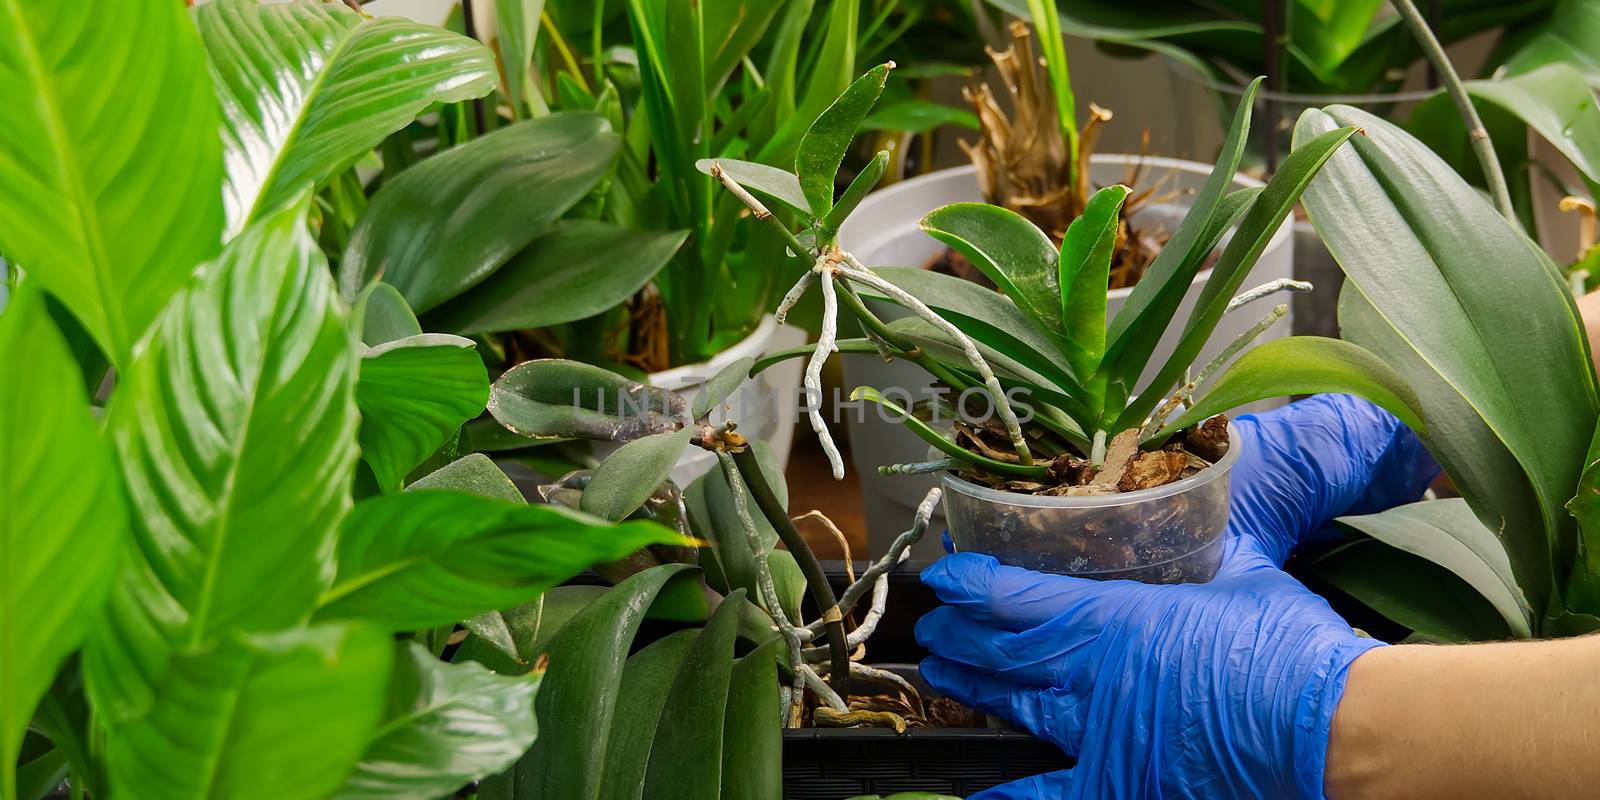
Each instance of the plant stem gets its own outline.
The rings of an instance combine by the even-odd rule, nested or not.
[[[1468,129],[1468,134],[1472,147],[1481,167],[1497,209],[1510,223],[1518,224],[1506,181],[1489,134],[1480,117],[1458,74],[1443,48],[1412,0],[1392,0],[1393,5],[1405,22],[1430,62],[1434,67]]]
[[[734,463],[761,511],[776,531],[806,578],[807,589],[819,611],[828,639],[831,657],[831,673],[828,681],[841,697],[849,697],[849,681],[847,639],[836,597],[819,560],[804,539],[769,485],[752,448],[746,447],[732,453]]]
[[[718,163],[713,162],[709,170],[711,176],[716,179],[750,209],[756,218],[773,230],[793,253],[798,257],[815,257],[814,253],[802,244],[783,222],[775,217],[769,209],[743,187],[726,174]]]

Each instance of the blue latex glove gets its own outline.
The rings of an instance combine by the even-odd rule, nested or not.
[[[1352,661],[1381,642],[1359,637],[1324,601],[1278,568],[1296,544],[1325,528],[1334,516],[1375,511],[1419,496],[1438,469],[1410,432],[1387,413],[1355,397],[1323,396],[1236,422],[1236,445],[1245,448],[1231,475],[1230,521],[1221,569],[1211,583],[1157,587],[1128,581],[1098,582],[1007,567],[984,555],[962,552],[930,565],[921,578],[948,604],[920,620],[916,638],[935,655],[921,663],[922,675],[935,690],[1052,741],[1080,762],[1076,768],[1000,786],[978,798],[1141,797],[1321,797],[1330,723]]]

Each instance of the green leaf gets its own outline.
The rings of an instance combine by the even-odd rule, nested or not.
[[[698,630],[683,630],[668,635],[646,647],[627,659],[618,689],[616,709],[607,739],[604,760],[605,768],[597,797],[603,800],[635,800],[641,796],[652,747],[662,733],[658,726],[667,695],[686,656],[698,637]]]
[[[492,662],[480,658],[490,668],[502,674],[520,674],[536,663],[540,653],[533,646],[541,631],[541,625],[545,620],[546,595],[542,595],[537,600],[502,611],[491,611],[463,619],[460,624],[471,633],[468,642],[483,642],[505,657]],[[463,661],[461,653],[471,645],[464,643],[455,656],[456,663]]]
[[[922,230],[966,257],[1001,289],[1064,354],[1068,351],[1067,332],[1060,313],[1063,295],[1060,288],[1057,250],[1047,235],[1024,217],[1007,209],[982,203],[957,203],[937,209],[924,216],[920,223]]]
[[[0,796],[8,796],[17,781],[17,759],[31,716],[65,659],[76,650],[99,615],[124,548],[125,514],[123,497],[109,444],[102,439],[76,368],[47,311],[42,291],[28,282],[0,317],[0,378],[0,472],[0,588]]]
[[[337,553],[338,574],[320,602],[319,619],[362,618],[395,630],[412,630],[454,622],[486,611],[510,607],[526,602],[595,564],[615,560],[649,544],[682,544],[682,538],[655,523],[636,522],[613,526],[593,517],[557,506],[508,503],[460,493],[424,490],[372,498],[356,506],[340,530]]]
[[[362,415],[359,439],[364,460],[371,468],[382,491],[399,491],[407,475],[444,444],[467,421],[483,412],[489,391],[488,376],[471,340],[445,334],[423,334],[382,344],[367,351],[361,360],[355,398]]]
[[[192,12],[210,57],[212,76],[224,115],[223,138],[227,178],[224,194],[230,230],[234,231],[294,201],[308,184],[321,184],[410,123],[431,104],[460,102],[488,94],[498,81],[493,53],[477,42],[442,29],[393,17],[371,18],[338,4],[301,0],[283,4],[238,0],[216,0],[197,6]]]
[[[764,606],[759,590],[756,554],[752,552],[746,532],[738,515],[730,485],[722,469],[712,469],[695,481],[685,496],[697,533],[711,541],[714,546],[702,552],[702,562],[715,562],[710,578],[716,589],[724,593],[740,588],[746,589],[753,601]],[[757,459],[770,486],[777,493],[779,502],[787,506],[788,498],[782,465],[776,462],[770,449],[763,443],[755,443]],[[772,554],[779,536],[770,522],[758,509],[747,487],[745,491],[745,500],[765,555]],[[775,562],[768,557],[769,567]]]
[[[491,387],[488,409],[492,416],[510,431],[535,439],[572,438],[625,441],[647,435],[679,430],[687,419],[687,403],[681,396],[660,388],[643,385],[606,370],[579,362],[557,359],[527,361],[505,372]]]
[[[1515,458],[1538,500],[1543,531],[1517,527],[1523,508],[1503,506],[1497,493],[1467,496],[1490,531],[1503,529],[1519,582],[1535,609],[1542,609],[1550,594],[1552,546],[1571,537],[1574,525],[1562,506],[1571,497],[1600,408],[1582,327],[1569,291],[1546,256],[1436,156],[1392,124],[1354,109],[1337,106],[1303,115],[1296,132],[1302,139],[1339,123],[1359,124],[1367,133],[1331,161],[1325,175],[1313,184],[1304,199],[1312,221],[1353,285],[1370,302],[1385,326],[1439,376],[1437,381],[1410,379],[1420,391],[1447,385],[1483,422],[1465,423],[1463,434],[1487,456],[1503,449]],[[1448,474],[1463,474],[1463,463],[1436,449]],[[1483,473],[1483,480],[1514,481],[1516,475]]]
[[[1107,294],[1109,290],[1109,271],[1120,224],[1122,208],[1131,188],[1118,184],[1100,189],[1090,198],[1081,214],[1070,223],[1062,242],[1059,264],[1059,283],[1061,318],[1068,343],[1067,355],[1075,373],[1081,376],[1093,375],[1105,351]]]
[[[931,101],[913,99],[889,103],[876,109],[861,123],[864,130],[883,130],[919,134],[949,125],[953,125],[972,130],[978,130],[980,126],[976,115],[968,109],[955,107]]]
[[[1300,336],[1269,341],[1241,355],[1186,412],[1163,428],[1174,432],[1216,415],[1258,400],[1302,394],[1345,393],[1358,395],[1389,411],[1416,432],[1427,433],[1415,393],[1399,373],[1382,359],[1358,345],[1336,339],[1308,336]]]
[[[782,763],[783,737],[779,726],[773,721],[781,718],[776,661],[781,640],[772,639],[734,662],[729,681],[723,732],[720,797],[724,800],[762,800],[783,795]]]
[[[837,203],[820,223],[822,229],[832,236],[861,202],[878,184],[886,170],[889,159],[889,151],[879,151],[871,161],[853,179]]]
[[[697,420],[703,419],[735,392],[747,379],[754,362],[754,358],[746,357],[731,362],[705,382],[700,388],[692,405],[691,416]]]
[[[656,490],[684,454],[694,429],[686,427],[678,431],[647,436],[628,442],[600,463],[582,494],[580,507],[583,511],[611,521],[621,521],[643,505]]]
[[[832,208],[835,176],[853,137],[881,93],[893,64],[875,66],[855,81],[817,117],[800,141],[796,157],[796,172],[810,211],[817,217],[825,217]]]
[[[672,259],[686,239],[688,232],[638,230],[590,220],[566,220],[557,222],[504,265],[480,282],[426,315],[429,328],[467,335],[512,331],[558,325],[594,316],[617,307],[639,290]]]
[[[1129,384],[1137,380],[1176,313],[1189,286],[1235,218],[1252,205],[1255,195],[1229,191],[1237,176],[1240,163],[1246,148],[1255,95],[1263,79],[1258,78],[1245,90],[1216,163],[1200,190],[1194,196],[1182,221],[1113,318],[1107,335],[1107,355],[1104,361],[1112,367],[1112,379]]]
[[[853,390],[850,396],[851,401],[866,400],[877,404],[897,415],[899,421],[920,438],[945,454],[993,473],[1040,479],[1048,473],[1048,467],[1041,465],[1023,466],[1018,464],[999,461],[970,451],[960,447],[924,422],[918,419],[871,387],[862,386]]]
[[[705,76],[708,95],[715,97],[736,67],[761,41],[772,20],[783,3],[766,0],[707,0],[704,15]]]
[[[1383,0],[1296,0],[1288,14],[1291,39],[1310,61],[1329,72],[1337,70],[1342,63],[1352,55],[1365,38],[1377,12],[1385,6]]]
[[[607,732],[611,732],[625,663],[634,636],[657,595],[674,577],[696,575],[686,564],[665,564],[633,575],[578,611],[546,645],[551,664],[535,706],[541,729],[562,734],[540,738],[509,775],[518,799],[594,797],[603,783],[606,765]]]
[[[1316,174],[1333,154],[1355,134],[1356,127],[1347,127],[1327,132],[1295,149],[1284,162],[1249,208],[1215,265],[1192,310],[1178,345],[1163,367],[1149,383],[1140,389],[1139,397],[1127,405],[1113,425],[1118,430],[1139,425],[1181,379],[1210,338],[1233,296]]]
[[[407,490],[434,489],[456,491],[509,502],[526,502],[524,497],[511,480],[489,457],[480,453],[470,453],[407,485]]]
[[[790,2],[784,22],[776,35],[771,59],[764,73],[781,97],[774,105],[775,124],[770,133],[755,140],[764,142],[758,152],[758,160],[785,163],[797,144],[819,118],[857,79],[855,59],[860,4],[849,0],[832,0],[826,12],[826,29],[819,49],[811,57],[811,44],[806,47],[812,69],[803,76],[796,67],[796,57],[812,17],[823,17],[823,12],[813,14],[814,4],[811,0]],[[857,125],[851,124],[848,134],[853,134]]]
[[[1527,74],[1549,64],[1567,64],[1581,71],[1591,86],[1600,89],[1600,53],[1594,45],[1600,35],[1600,8],[1585,0],[1560,0],[1546,21],[1540,23],[1536,32],[1509,57],[1503,66],[1505,75],[1512,76]]]
[[[532,706],[544,674],[541,670],[522,677],[503,677],[472,663],[450,664],[439,661],[425,647],[413,642],[396,644],[395,668],[389,685],[387,714],[356,768],[336,796],[340,798],[382,798],[386,800],[429,800],[448,796],[470,782],[498,772],[514,763],[533,742],[538,729]]]
[[[545,5],[544,0],[494,0],[498,34],[498,42],[505,83],[505,91],[515,119],[523,119],[529,107],[535,105],[532,97],[537,92],[536,83],[529,73],[536,47],[540,18]]]
[[[744,604],[745,590],[734,590],[716,610],[686,654],[666,697],[657,728],[658,735],[650,751],[642,796],[644,800],[719,796],[722,783],[722,756],[724,713],[729,704],[729,689],[738,616]],[[776,713],[766,717],[766,722],[775,728]],[[768,689],[776,696],[776,681]],[[692,736],[671,733],[693,731]]]
[[[1331,550],[1308,565],[1309,570],[1384,616],[1434,641],[1447,642],[1491,641],[1509,637],[1510,631],[1492,605],[1457,576],[1431,561],[1372,539],[1362,539]]]
[[[354,305],[351,313],[353,329],[362,343],[373,347],[405,338],[421,335],[423,330],[415,315],[397,290],[388,284],[373,284],[362,291]]]
[[[1493,80],[1467,82],[1466,87],[1472,96],[1503,108],[1524,122],[1558,150],[1592,183],[1600,183],[1600,108],[1595,99],[1595,90],[1578,70],[1565,62],[1542,66],[1524,75]],[[1600,59],[1600,49],[1596,49],[1596,57]],[[1600,35],[1600,24],[1595,32]]]
[[[1493,532],[1482,525],[1463,499],[1449,498],[1399,506],[1376,514],[1339,517],[1336,522],[1365,534],[1390,546],[1423,558],[1447,570],[1464,581],[1491,603],[1515,636],[1525,638],[1532,636],[1534,612],[1517,585],[1505,547]]]
[[[806,219],[812,218],[812,214],[798,178],[792,172],[764,164],[734,159],[715,158],[699,160],[695,168],[708,175],[713,165],[719,167],[726,176],[742,187],[765,200],[774,202]]]
[[[66,750],[58,747],[51,747],[46,752],[33,756],[25,752],[22,760],[13,766],[16,772],[15,786],[8,784],[6,792],[15,791],[15,796],[27,800],[44,799],[66,779],[71,767]]]
[[[229,637],[203,651],[178,655],[159,684],[160,701],[149,713],[106,739],[112,796],[245,800],[327,796],[337,790],[356,762],[382,716],[393,656],[390,638],[375,627],[317,626],[280,633]]]
[[[110,623],[88,642],[84,664],[97,712],[114,724],[150,707],[173,649],[201,646],[227,630],[266,631],[297,624],[311,611],[330,571],[333,533],[350,506],[350,488],[357,457],[356,354],[323,257],[306,229],[303,204],[268,217],[235,238],[201,277],[174,299],[136,361],[123,374],[106,419],[132,505],[135,551],[112,592]]]
[[[615,162],[621,143],[604,118],[588,112],[561,112],[503,128],[427,159],[386,184],[377,192],[351,234],[351,240],[340,264],[339,284],[342,296],[352,300],[366,285],[379,279],[396,287],[419,316],[454,298],[491,276],[590,192]]]
[[[22,266],[73,313],[117,368],[128,369],[135,344],[200,263],[216,255],[222,238],[223,206],[217,187],[223,173],[217,102],[202,79],[205,52],[178,3],[126,2],[113,6],[10,2],[0,9],[0,97],[7,98],[0,135],[0,251],[11,263]]]

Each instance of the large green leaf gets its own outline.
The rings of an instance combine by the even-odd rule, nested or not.
[[[389,686],[387,714],[354,771],[338,794],[338,798],[370,798],[386,800],[431,800],[446,797],[469,782],[499,772],[517,760],[533,742],[538,729],[532,706],[544,673],[540,671],[517,677],[499,676],[474,663],[451,664],[439,661],[426,647],[414,642],[396,645],[395,667]]]
[[[1358,395],[1388,410],[1415,431],[1426,433],[1415,394],[1400,373],[1379,357],[1357,345],[1337,339],[1302,336],[1269,341],[1241,355],[1189,409],[1166,427],[1176,431],[1218,414],[1258,400],[1302,394],[1347,393]]]
[[[356,355],[324,258],[306,229],[303,204],[271,216],[237,236],[200,278],[177,296],[117,388],[107,420],[133,509],[134,553],[112,593],[110,624],[89,641],[84,664],[97,711],[113,722],[137,715],[151,704],[173,648],[200,646],[227,629],[275,630],[304,620],[330,575],[333,534],[350,505],[350,487],[357,456]]]
[[[1542,611],[1538,589],[1550,583],[1551,549],[1572,541],[1573,526],[1562,505],[1572,496],[1600,407],[1582,329],[1569,291],[1546,256],[1431,152],[1390,123],[1345,106],[1305,113],[1296,130],[1300,140],[1342,123],[1359,124],[1367,133],[1335,157],[1304,197],[1311,219],[1348,276],[1387,327],[1484,421],[1470,441],[1504,443],[1483,449],[1486,456],[1502,448],[1516,459],[1539,501],[1544,536],[1520,529],[1506,545],[1529,599]],[[1486,507],[1495,497],[1471,500],[1486,528],[1499,531],[1508,509]],[[1447,472],[1457,474],[1459,465],[1440,454]],[[1502,473],[1492,480],[1513,480]]]
[[[0,460],[0,598],[0,796],[9,797],[16,782],[17,757],[36,704],[46,693],[60,665],[81,643],[99,613],[125,544],[125,506],[109,444],[102,439],[76,368],[45,307],[41,289],[26,285],[0,316],[0,376]]]
[[[1334,71],[1355,51],[1365,38],[1376,13],[1384,6],[1384,0],[1294,0],[1288,13],[1291,40],[1312,62],[1325,71]]]
[[[1600,8],[1588,0],[1560,0],[1547,20],[1538,24],[1536,33],[1530,37],[1503,64],[1506,75],[1526,74],[1550,64],[1566,64],[1580,70],[1591,85],[1600,90],[1600,50],[1595,44],[1600,38]]]
[[[359,439],[363,457],[384,491],[399,491],[406,476],[447,441],[464,423],[483,412],[489,391],[488,376],[471,340],[444,334],[422,334],[373,347],[362,356],[355,397],[362,416]]]
[[[359,758],[381,717],[393,658],[390,638],[378,629],[362,626],[319,626],[280,633],[227,637],[202,651],[177,656],[159,684],[160,702],[147,714],[106,740],[112,796],[242,800],[326,797],[337,790]]]
[[[686,239],[687,231],[643,231],[591,220],[567,220],[556,223],[503,266],[475,286],[426,315],[428,328],[468,335],[509,331],[557,325],[594,316],[618,306],[641,288],[668,263]]]
[[[1070,223],[1063,239],[1059,264],[1059,289],[1062,326],[1070,347],[1066,353],[1076,374],[1082,376],[1092,375],[1105,351],[1107,298],[1109,282],[1109,271],[1120,226],[1123,203],[1131,191],[1127,186],[1116,184],[1102,189],[1090,198],[1082,214]]]
[[[615,560],[649,544],[682,544],[682,537],[652,522],[633,522],[610,526],[595,518],[559,506],[516,504],[455,492],[420,490],[369,499],[355,507],[338,534],[338,576],[322,598],[319,619],[362,618],[399,630],[412,630],[454,622],[486,611],[514,607],[598,563]]]
[[[52,3],[32,1],[0,5],[0,97],[6,98],[0,121],[0,250],[70,308],[117,368],[128,368],[135,344],[200,263],[216,254],[222,239],[223,208],[218,186],[223,171],[217,103],[204,79],[204,51],[180,4],[156,0],[129,1],[108,6],[86,3]]]
[[[782,753],[783,745],[782,730],[773,722],[781,716],[778,690],[777,651],[782,644],[781,638],[771,640],[734,662],[730,677],[723,728],[721,798],[725,800],[760,800],[782,796]]]
[[[582,493],[580,507],[583,511],[611,521],[620,521],[639,509],[652,495],[684,454],[695,429],[686,427],[676,432],[654,434],[628,442],[600,463]]]
[[[743,589],[734,590],[717,609],[689,649],[666,696],[657,729],[659,734],[650,752],[642,796],[645,800],[719,796],[722,779],[723,714],[729,703],[729,686],[733,664],[733,648],[745,593]],[[778,718],[772,713],[766,719],[770,725]],[[670,735],[679,732],[693,731],[693,735]],[[770,690],[776,695],[775,681]]]
[[[1319,170],[1355,134],[1356,128],[1347,127],[1323,133],[1292,152],[1246,212],[1232,238],[1224,249],[1196,301],[1177,346],[1163,367],[1148,384],[1140,388],[1140,396],[1125,407],[1112,427],[1119,430],[1139,425],[1177,384],[1209,341],[1232,298]]]
[[[1029,220],[1003,207],[973,202],[948,205],[928,213],[919,223],[922,230],[934,238],[958,251],[997,285],[1063,353],[1067,352],[1067,330],[1062,317],[1063,294],[1059,283],[1058,252],[1049,237]]]
[[[604,773],[597,797],[603,800],[638,800],[642,795],[651,749],[662,733],[658,726],[667,695],[686,656],[699,635],[697,630],[684,630],[668,635],[627,658],[617,693],[618,702],[606,744]]]
[[[415,315],[399,292],[391,286],[379,283],[371,285],[359,295],[351,310],[351,326],[362,343],[373,347],[408,337],[420,335],[423,331]]]
[[[470,453],[414,481],[407,486],[407,490],[435,489],[457,491],[515,503],[526,501],[520,491],[507,475],[487,456],[481,453]]]
[[[551,666],[535,705],[541,729],[562,734],[540,738],[505,780],[514,784],[517,800],[594,797],[602,785],[606,767],[607,732],[611,731],[624,667],[633,638],[655,598],[675,576],[693,577],[695,573],[684,564],[666,564],[633,575],[575,614],[547,644]],[[697,738],[680,731],[678,738]]]
[[[1591,183],[1600,183],[1600,108],[1595,99],[1595,87],[1586,82],[1583,74],[1571,65],[1564,63],[1553,63],[1516,77],[1470,82],[1465,86],[1474,97],[1495,104],[1514,114],[1569,159]],[[1595,57],[1600,60],[1600,39],[1596,40]],[[1600,36],[1600,24],[1595,33]]]
[[[512,432],[535,439],[574,438],[625,441],[649,434],[675,431],[687,423],[688,404],[680,395],[660,388],[640,384],[598,367],[563,359],[545,359],[526,362],[506,371],[492,386],[487,409],[495,419]]]
[[[373,19],[340,4],[300,0],[282,4],[240,0],[216,0],[195,7],[194,18],[210,57],[212,75],[224,114],[223,137],[227,171],[225,195],[229,228],[234,231],[294,200],[310,184],[319,184],[362,157],[433,104],[458,102],[488,94],[498,81],[493,53],[475,41],[439,28],[392,17]]]
[[[1419,434],[1427,449],[1446,469],[1457,489],[1489,530],[1496,531],[1507,552],[1519,586],[1533,608],[1543,608],[1552,595],[1553,571],[1538,498],[1516,458],[1489,428],[1480,413],[1378,314],[1353,282],[1346,282],[1339,298],[1338,313],[1342,337],[1361,344],[1402,374],[1414,391],[1426,428]]]
[[[1493,532],[1483,526],[1463,499],[1451,498],[1407,504],[1371,515],[1339,517],[1336,521],[1397,549],[1416,555],[1444,568],[1464,581],[1491,603],[1515,636],[1526,638],[1532,635],[1535,614],[1518,586],[1504,546]]]
[[[1446,569],[1424,558],[1371,539],[1364,538],[1335,548],[1310,563],[1309,570],[1389,619],[1433,641],[1446,642],[1490,641],[1509,637],[1511,632],[1493,606],[1470,586]]]
[[[738,390],[748,378],[755,361],[753,357],[744,357],[731,362],[705,381],[700,387],[691,407],[691,417],[697,420],[705,418]]]
[[[795,174],[780,168],[754,162],[720,158],[700,160],[695,167],[708,175],[714,164],[729,178],[754,194],[776,203],[805,218],[810,218],[812,213],[805,195]]]
[[[588,193],[614,163],[621,143],[602,116],[585,112],[564,112],[512,125],[427,159],[381,187],[356,226],[340,266],[340,293],[350,301],[369,283],[379,279],[396,287],[418,314],[423,314],[484,281]]]
[[[827,216],[833,205],[835,176],[856,131],[881,94],[893,63],[874,67],[856,80],[820,114],[800,140],[796,157],[796,174],[812,214],[819,218]]]

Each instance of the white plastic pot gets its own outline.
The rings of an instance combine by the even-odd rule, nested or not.
[[[923,266],[945,247],[918,229],[918,221],[928,212],[951,203],[982,200],[974,166],[962,166],[910,179],[869,195],[840,231],[840,244],[868,266]],[[894,537],[910,525],[917,504],[939,476],[880,476],[877,466],[922,461],[927,445],[900,425],[869,408],[841,409],[850,436],[852,465],[862,485],[870,549],[884,553]],[[1213,167],[1180,159],[1104,154],[1092,156],[1090,180],[1096,185],[1126,181],[1130,166],[1143,165],[1140,186],[1160,186],[1163,193],[1180,192],[1174,200],[1141,208],[1134,222],[1173,231],[1187,209],[1188,197],[1202,185]],[[903,389],[920,400],[933,380],[923,369],[901,360],[886,364],[873,354],[843,356],[844,391],[863,385],[884,389]],[[1294,264],[1292,222],[1287,219],[1268,243],[1244,287],[1292,276]],[[1195,277],[1171,325],[1154,352],[1144,379],[1149,379],[1175,349],[1181,329],[1211,272],[1207,269]],[[1196,362],[1204,364],[1260,319],[1261,313],[1250,312],[1226,315]],[[1259,343],[1289,336],[1292,312],[1255,341]],[[942,554],[939,538],[929,536],[918,545],[912,556],[932,558]],[[1108,318],[1122,306],[1132,289],[1113,290],[1108,299]],[[1235,178],[1235,188],[1261,186],[1261,182],[1242,175]],[[879,305],[886,316],[905,313]],[[1280,403],[1271,402],[1250,407],[1261,410]],[[935,520],[933,530],[941,529],[943,520]]]

